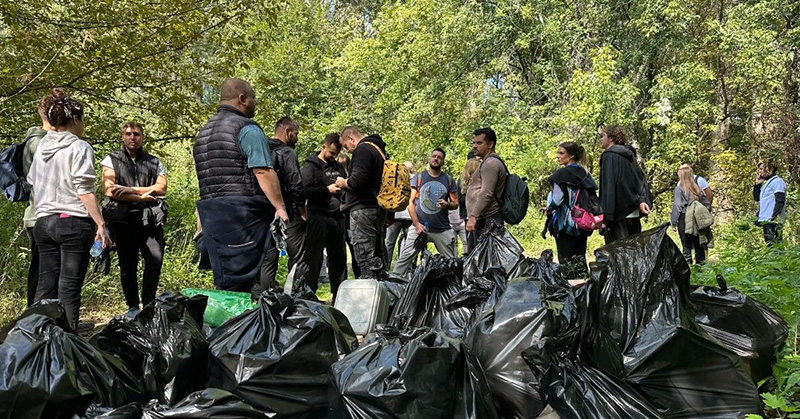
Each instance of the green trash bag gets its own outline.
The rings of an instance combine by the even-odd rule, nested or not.
[[[208,297],[208,302],[203,319],[204,323],[214,328],[217,328],[228,320],[244,312],[257,306],[257,304],[251,300],[251,293],[216,290],[209,290],[190,288],[186,288],[180,292],[187,297],[198,295],[204,295]]]

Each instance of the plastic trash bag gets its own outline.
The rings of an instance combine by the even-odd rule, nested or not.
[[[517,270],[519,265],[524,263],[525,259],[522,246],[517,241],[508,230],[500,226],[496,226],[482,236],[474,248],[465,259],[463,271],[466,280],[479,276],[492,267],[502,268],[505,274],[509,275]],[[518,276],[509,276],[510,280]]]
[[[275,417],[286,418],[315,418],[324,417],[328,409],[327,386],[330,366],[351,351],[356,344],[356,337],[346,317],[332,307],[319,303],[281,294],[265,292],[260,299],[258,307],[230,320],[217,329],[210,339],[209,386],[224,389],[240,397],[247,403]]]
[[[782,317],[765,305],[733,288],[729,288],[722,277],[718,275],[717,279],[719,287],[695,286],[690,296],[695,309],[695,320],[712,336],[741,357],[750,371],[751,378],[757,383],[772,374],[772,365],[777,361],[776,357],[788,336],[788,324]]]
[[[457,338],[463,337],[472,313],[468,308],[458,308],[451,311],[447,309],[446,302],[460,291],[465,285],[462,279],[462,260],[456,258],[450,259],[440,255],[433,255],[424,251],[422,260],[414,272],[410,281],[393,314],[390,324],[401,330],[420,327],[428,327],[445,332],[449,336]]]
[[[520,278],[510,281],[494,307],[482,313],[467,335],[465,341],[482,366],[498,412],[501,418],[525,418],[537,416],[545,406],[540,396],[540,383],[521,356],[523,351],[539,343],[543,339],[557,335],[561,329],[577,329],[574,297],[568,285],[553,272],[555,268],[546,259],[531,260],[537,267],[538,277]]]
[[[209,325],[214,328],[221,326],[225,321],[237,316],[250,309],[254,308],[257,304],[253,301],[250,293],[219,290],[209,290],[190,288],[186,288],[181,291],[184,296],[191,297],[197,295],[205,295],[209,299],[203,317],[203,323]]]
[[[473,318],[484,311],[484,310],[493,306],[505,290],[507,286],[507,280],[506,275],[503,269],[499,267],[491,267],[481,274],[474,275],[467,280],[467,286],[452,297],[446,303],[446,309],[451,310],[463,307],[473,310]]]
[[[13,326],[8,330],[0,347],[0,418],[61,418],[83,413],[92,403],[109,407],[117,407],[129,402],[144,400],[142,390],[133,375],[122,363],[92,346],[69,329],[63,307],[56,302],[34,306],[13,322]]]
[[[148,397],[158,399],[160,403],[171,405],[195,391],[205,388],[208,354],[208,343],[201,326],[207,296],[199,295],[188,298],[179,294],[165,293],[146,306],[132,320],[121,316],[112,319],[99,333],[92,337],[91,341],[94,346],[114,355],[124,362],[135,375],[142,378]]]
[[[448,337],[445,333],[427,328],[410,329],[402,332],[393,327],[383,327],[368,336],[359,348],[332,366],[329,392],[331,408],[329,417],[358,419],[391,417],[396,418],[412,418],[441,419],[460,418],[497,418],[480,366],[459,340]]]
[[[628,383],[665,415],[673,417],[737,417],[760,411],[760,397],[739,356],[722,346],[696,323],[689,299],[689,268],[680,251],[668,236],[665,225],[599,248],[595,253],[598,262],[593,264],[593,279],[599,286],[596,337],[590,346],[591,364],[609,374]]]
[[[175,418],[242,418],[265,419],[271,417],[243,402],[239,398],[224,390],[209,388],[191,394],[171,407],[158,403],[154,399],[144,407],[137,403],[132,403],[116,409],[100,408],[93,406],[84,415],[84,419],[152,419]]]
[[[540,377],[542,398],[563,419],[604,419],[651,418],[656,419],[664,417],[630,386],[582,362],[564,358],[549,359],[551,349],[536,348],[532,351],[526,350],[521,354],[537,376]],[[541,353],[548,354],[544,359],[538,358]],[[549,342],[541,344],[547,346]]]

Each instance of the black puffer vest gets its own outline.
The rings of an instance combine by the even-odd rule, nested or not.
[[[158,170],[160,162],[158,158],[149,154],[140,148],[137,152],[135,160],[131,158],[124,147],[109,154],[115,174],[115,184],[123,186],[136,187],[146,187],[156,184],[158,176]],[[150,202],[138,202],[122,201],[107,197],[103,205],[103,215],[107,222],[129,223],[133,222],[138,224],[147,214],[142,213],[146,210],[158,212],[162,224],[167,212],[161,209],[162,201],[158,200]]]
[[[263,196],[255,175],[247,166],[247,161],[238,144],[238,133],[245,126],[256,123],[235,108],[227,105],[220,105],[217,112],[199,132],[193,148],[193,153],[199,185],[201,199],[229,196]]]

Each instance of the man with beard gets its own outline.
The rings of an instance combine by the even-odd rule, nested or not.
[[[203,229],[203,243],[197,243],[208,251],[215,285],[218,289],[250,292],[256,283],[267,248],[270,222],[277,216],[284,221],[288,219],[266,138],[261,128],[252,120],[257,102],[253,88],[244,79],[226,79],[221,88],[220,103],[217,112],[199,132],[193,148],[193,152],[199,185],[200,199],[197,204],[198,213]]]
[[[306,216],[305,197],[302,178],[295,147],[298,141],[299,125],[289,117],[282,117],[276,123],[273,138],[268,140],[273,162],[273,166],[277,174],[288,217],[285,227],[286,239],[286,251],[289,257],[288,266],[289,271],[296,265],[294,278],[304,277],[308,271],[305,252]],[[267,254],[262,268],[261,285],[264,290],[274,287],[278,267],[279,251],[275,246],[271,246]]]
[[[116,243],[120,269],[121,284],[130,315],[139,311],[139,303],[137,270],[140,252],[144,260],[144,269],[142,281],[141,302],[144,307],[155,299],[161,272],[165,245],[163,227],[167,217],[166,205],[163,200],[167,190],[166,171],[158,158],[151,155],[143,149],[144,134],[142,126],[135,122],[128,122],[123,127],[122,137],[123,147],[111,153],[101,162],[104,191],[106,198],[103,207],[103,216],[107,223],[112,240]]]
[[[417,241],[432,242],[440,254],[449,258],[455,257],[457,250],[456,236],[450,224],[448,211],[458,209],[457,186],[453,178],[442,171],[446,155],[445,151],[440,148],[435,148],[429,156],[429,169],[420,173],[412,178],[411,182],[412,190],[408,211],[412,221],[412,226],[409,231],[402,247],[401,254],[394,268],[394,273],[403,275],[407,273],[419,252],[417,244],[422,245]]]
[[[327,251],[328,267],[328,277],[331,282],[331,293],[334,300],[347,264],[345,236],[345,222],[341,208],[342,190],[334,184],[337,177],[346,177],[345,168],[336,160],[341,149],[338,133],[328,133],[320,151],[309,154],[301,171],[302,178],[307,200],[307,227],[306,258],[309,268],[307,281],[312,290],[316,291],[323,260],[323,251]]]

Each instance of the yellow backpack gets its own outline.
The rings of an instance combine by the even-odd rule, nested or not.
[[[384,166],[380,190],[377,197],[378,203],[380,207],[387,211],[396,212],[403,211],[409,204],[411,192],[410,181],[410,174],[405,166],[396,162],[387,159],[382,150],[375,143],[367,142],[371,145],[379,152],[384,161]]]

